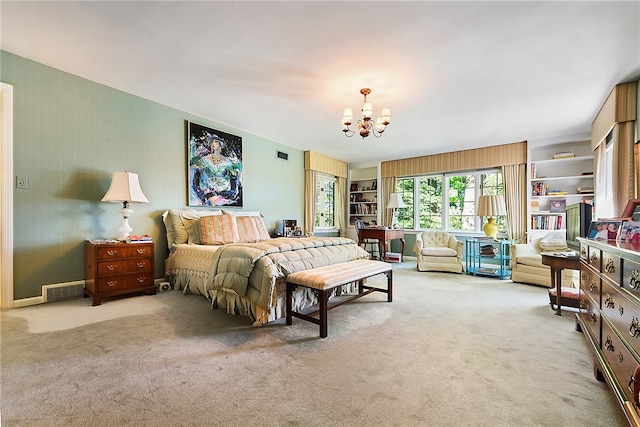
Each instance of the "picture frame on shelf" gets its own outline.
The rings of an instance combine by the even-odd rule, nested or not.
[[[640,221],[640,199],[629,199],[625,208],[622,214],[621,213],[621,218],[633,221]]]
[[[373,180],[371,187],[371,190],[377,190],[377,180]]]
[[[354,183],[351,183],[350,187],[350,191],[352,191],[353,192],[358,190],[358,184],[356,182],[352,182]]]
[[[625,221],[620,228],[620,231],[616,240],[622,243],[630,243],[636,245],[640,245],[640,221]]]
[[[591,240],[616,240],[622,224],[622,220],[606,219],[599,219],[599,220],[591,222],[589,230],[587,234],[587,238]]]
[[[564,199],[552,199],[550,202],[550,212],[553,213],[564,213],[566,210],[566,200]]]

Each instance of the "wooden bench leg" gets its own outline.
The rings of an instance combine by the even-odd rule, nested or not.
[[[320,331],[320,337],[325,339],[328,335],[328,323],[327,319],[328,315],[328,300],[330,292],[329,290],[323,290],[319,292],[319,309]]]
[[[294,284],[287,282],[286,285],[286,324],[288,325],[292,325],[292,297],[293,291],[296,286]]]
[[[392,274],[392,270],[388,270],[390,271],[385,272],[386,276],[387,276],[388,296],[387,298],[388,302],[392,302],[392,289],[393,283]]]

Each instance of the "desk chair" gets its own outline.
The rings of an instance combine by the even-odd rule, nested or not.
[[[376,239],[367,238],[362,240],[362,246],[366,251],[370,253],[372,259],[380,259],[379,246],[379,241],[380,240]],[[362,220],[356,219],[355,222],[355,227],[357,234],[358,239],[360,240],[360,230],[366,226]]]

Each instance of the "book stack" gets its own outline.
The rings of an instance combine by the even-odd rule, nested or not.
[[[146,235],[130,235],[129,238],[129,242],[132,243],[146,243],[146,242],[150,243],[152,242],[152,238],[150,236]]]
[[[575,157],[575,154],[572,152],[558,152],[553,155],[553,159],[560,159],[571,158]]]
[[[481,248],[480,252],[481,256],[495,257],[498,253],[498,248],[492,245],[483,245]]]

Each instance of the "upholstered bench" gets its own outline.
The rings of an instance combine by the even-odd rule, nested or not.
[[[575,288],[563,287],[561,289],[560,303],[562,307],[563,306],[570,307],[580,309],[579,293],[579,289]],[[555,288],[553,288],[548,290],[550,301],[551,309],[556,311],[557,307],[557,292]]]
[[[386,293],[388,302],[392,302],[392,268],[390,264],[381,261],[371,260],[358,260],[291,273],[287,276],[286,289],[286,325],[292,325],[292,317],[297,317],[319,325],[321,338],[327,337],[327,312],[331,309],[375,291]],[[305,314],[292,310],[292,292],[299,286],[312,289],[319,299],[319,309],[313,313]],[[358,293],[329,305],[328,300],[332,292],[336,287],[358,281]],[[365,278],[384,273],[387,277],[387,289],[373,287],[365,285]]]

